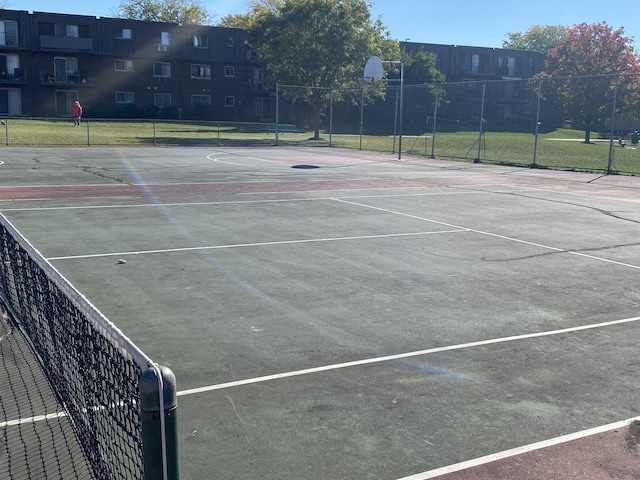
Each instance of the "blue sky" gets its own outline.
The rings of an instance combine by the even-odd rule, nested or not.
[[[636,49],[640,51],[640,23],[638,19],[638,5],[628,1],[583,0],[579,1],[539,0],[527,3],[514,0],[459,0],[455,2],[439,0],[373,0],[372,13],[374,17],[380,16],[394,38],[418,42],[496,47],[500,48],[508,32],[525,32],[533,25],[559,25],[570,26],[580,23],[597,23],[605,20],[614,29],[624,27],[626,36],[633,37]],[[6,0],[6,7],[11,9],[102,16],[110,16],[120,0],[104,0],[97,2],[86,0]],[[201,4],[216,14],[218,18],[230,13],[243,13],[247,11],[249,2],[245,0],[201,0]]]

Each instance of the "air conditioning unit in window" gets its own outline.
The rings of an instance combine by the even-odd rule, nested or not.
[[[168,50],[168,46],[165,44],[162,44],[158,45],[158,51],[162,51],[166,52]]]

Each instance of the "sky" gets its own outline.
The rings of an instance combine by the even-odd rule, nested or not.
[[[373,5],[371,12],[374,18],[380,17],[389,30],[392,37],[398,40],[415,42],[490,47],[500,48],[508,33],[524,33],[532,26],[560,25],[569,27],[581,23],[591,24],[606,21],[613,29],[624,28],[625,35],[633,38],[636,50],[640,50],[640,25],[637,14],[637,6],[633,2],[614,0],[607,1],[597,0],[538,0],[534,2],[511,0],[459,0],[455,2],[439,0],[372,0]],[[120,0],[102,0],[97,2],[84,0],[4,0],[7,9],[87,15],[102,17],[111,17]],[[245,13],[249,8],[249,0],[200,0],[201,4],[218,18],[234,13]]]

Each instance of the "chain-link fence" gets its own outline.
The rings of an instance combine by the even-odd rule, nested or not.
[[[0,125],[0,145],[213,145],[217,146],[284,145],[326,145],[357,149],[455,160],[610,173],[640,174],[640,80],[638,75],[615,74],[579,77],[448,82],[440,84],[402,85],[397,80],[363,84],[359,88],[337,89],[321,87],[278,85],[261,123],[199,122],[160,120],[123,120],[88,118],[83,120],[80,128],[74,128],[71,119],[3,118]]]
[[[579,77],[450,82],[439,84],[405,85],[390,82],[364,85],[355,89],[334,89],[304,86],[277,85],[275,123],[291,124],[317,141],[336,146],[424,156],[481,162],[611,173],[640,174],[640,149],[638,144],[640,125],[640,86],[637,75],[617,74]]]

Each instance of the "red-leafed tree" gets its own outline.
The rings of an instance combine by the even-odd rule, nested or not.
[[[608,118],[611,113],[614,91],[618,94],[619,104],[628,107],[635,104],[638,90],[638,75],[640,71],[640,58],[634,49],[632,39],[624,35],[624,29],[613,30],[606,22],[592,24],[579,24],[569,28],[559,44],[548,53],[544,70],[537,78],[557,77],[550,84],[563,103],[566,115],[575,120],[580,120],[584,123],[585,133],[585,143],[590,143],[590,131],[595,122]]]

